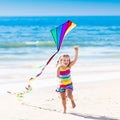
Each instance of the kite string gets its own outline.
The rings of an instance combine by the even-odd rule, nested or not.
[[[58,49],[48,60],[47,62],[42,69],[40,73],[35,76],[38,77],[42,74],[42,73],[46,67],[51,61],[55,55],[60,51]]]
[[[35,78],[31,77],[28,82],[28,86],[25,88],[28,90],[32,89],[31,88],[30,82],[32,81],[41,75],[46,67],[51,61],[55,55],[60,51],[58,49],[48,60],[47,62],[42,69],[40,73],[35,76]]]
[[[17,100],[22,101],[24,95],[32,91],[31,81],[33,81],[34,80],[42,74],[46,67],[51,61],[55,55],[60,51],[58,49],[48,60],[47,62],[43,67],[40,72],[41,73],[38,73],[35,77],[31,77],[28,81],[28,84],[25,88],[25,90],[19,93],[13,93],[9,91],[6,92],[13,95],[16,95]]]

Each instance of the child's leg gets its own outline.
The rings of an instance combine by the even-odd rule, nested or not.
[[[61,92],[60,95],[61,95],[62,103],[64,109],[64,113],[66,113],[66,92]]]
[[[72,107],[75,108],[76,107],[72,93],[72,90],[68,89],[67,90],[67,95],[68,97],[71,101]]]

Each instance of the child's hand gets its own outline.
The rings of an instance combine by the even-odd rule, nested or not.
[[[77,52],[79,48],[78,46],[74,46],[74,48]]]

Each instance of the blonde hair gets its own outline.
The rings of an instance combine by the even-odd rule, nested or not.
[[[60,65],[60,63],[62,59],[62,58],[69,57],[70,60],[70,56],[68,54],[64,54],[60,56],[57,62],[56,66],[58,66],[59,63]],[[70,64],[70,61],[69,62]]]

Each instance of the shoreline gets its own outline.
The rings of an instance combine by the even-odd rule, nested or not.
[[[104,82],[102,81],[119,80],[120,78],[120,74],[119,76],[120,70],[120,64],[116,63],[108,64],[101,63],[103,64],[81,64],[78,61],[72,69],[72,77],[73,83],[77,84],[82,83],[92,82],[99,81]],[[33,63],[29,62],[28,62],[25,67],[24,65],[20,67],[20,63],[18,67],[15,65],[17,64],[13,65],[13,64],[3,69],[4,68],[0,68],[1,70],[0,77],[1,75],[0,82],[1,94],[5,93],[8,90],[18,92],[25,89],[26,85],[28,82],[29,78],[34,77],[41,71],[41,69],[31,65],[35,64],[35,60]],[[53,60],[46,68],[43,72],[41,76],[39,76],[36,80],[31,82],[32,86],[32,87],[36,88],[43,87],[47,87],[55,85],[57,86],[58,85],[58,81],[56,75],[56,66],[53,64],[55,64]]]

